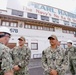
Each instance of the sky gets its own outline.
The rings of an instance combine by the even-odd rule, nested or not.
[[[0,0],[0,9],[2,10],[6,10],[7,2],[7,0]]]
[[[71,12],[75,14],[76,14],[76,0],[16,0],[19,1],[20,4],[24,6],[26,5],[28,1],[31,1],[43,4],[47,5],[61,9],[67,11]],[[0,0],[0,9],[4,9],[5,10],[6,9],[7,1],[9,0]]]
[[[75,13],[76,9],[76,0],[19,0],[19,2],[23,5],[27,5],[25,4],[29,1],[31,1],[43,4],[52,6],[63,10]]]

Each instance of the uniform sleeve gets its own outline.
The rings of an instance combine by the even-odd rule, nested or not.
[[[48,67],[46,55],[44,51],[42,53],[42,67],[46,73],[50,73],[50,68]]]
[[[26,54],[22,60],[23,61],[20,61],[18,65],[21,69],[22,68],[28,65],[29,63],[29,61],[31,57],[31,52],[29,48],[26,48]]]
[[[65,52],[62,48],[62,58],[63,58],[60,63],[61,64],[57,65],[56,70],[57,70],[59,75],[64,75],[65,74],[67,69],[68,69],[68,58],[66,54],[65,56]]]
[[[13,65],[12,64],[12,59],[9,51],[10,49],[9,48],[5,48],[3,51],[2,58],[2,63],[1,67],[4,72],[6,72],[12,70]]]
[[[70,55],[71,55],[69,51],[68,57],[69,55],[69,65],[71,73],[73,74],[73,69],[74,71],[72,61],[70,58],[71,58]]]
[[[76,74],[76,53],[74,52],[69,52],[69,62],[70,64],[69,65],[71,73],[74,75]]]

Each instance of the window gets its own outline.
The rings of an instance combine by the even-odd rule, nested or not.
[[[64,21],[64,25],[69,25],[69,22],[68,21]]]
[[[31,25],[24,25],[24,28],[31,29]]]
[[[32,26],[32,29],[37,29],[37,26]]]
[[[46,27],[46,30],[49,31],[51,29],[48,27]]]
[[[57,23],[59,23],[59,19],[53,18],[52,17],[52,22]]]
[[[76,27],[76,23],[71,22],[71,25],[74,27]]]
[[[17,27],[18,25],[18,23],[14,22],[10,22],[10,26],[13,27]]]
[[[2,21],[1,25],[2,23],[2,26],[9,26],[10,22],[8,21]]]
[[[1,20],[1,25],[4,26],[16,27],[18,26],[18,23],[16,22],[3,20],[2,22]]]
[[[22,18],[23,14],[23,11],[13,10],[12,11],[12,15],[21,16]]]
[[[63,48],[65,47],[64,44],[59,45]]]
[[[55,29],[54,28],[50,28],[50,31],[55,31]]]
[[[67,30],[63,29],[62,31],[63,33],[67,33],[74,34],[74,31]]]
[[[49,27],[43,27],[43,30],[49,31]]]
[[[28,46],[28,43],[25,43],[25,46]]]
[[[69,31],[70,34],[74,34],[74,31]]]
[[[67,48],[67,44],[64,44],[64,48]]]
[[[37,19],[37,14],[29,13],[27,13],[27,17],[30,18]]]
[[[67,29],[67,33],[70,33],[69,29],[68,31]]]
[[[74,37],[76,37],[76,32],[74,32]]]
[[[76,44],[73,45],[76,46]]]
[[[45,16],[42,16],[41,14],[41,20],[49,21],[49,17]]]
[[[67,48],[67,44],[61,44],[62,49],[63,48]]]
[[[41,30],[50,31],[54,31],[56,30],[52,27],[53,28],[42,26],[30,25],[24,25],[24,28],[28,29],[32,29]]]
[[[38,50],[38,43],[31,43],[31,49],[34,50]]]
[[[67,33],[67,30],[62,30],[63,33]]]
[[[37,54],[33,54],[33,58],[41,58],[42,56],[41,52],[39,55],[39,53]]]
[[[38,26],[38,29],[41,30],[42,30],[43,27],[42,26]]]

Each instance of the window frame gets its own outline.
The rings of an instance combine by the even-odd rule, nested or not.
[[[28,43],[25,43],[25,46],[28,46]]]
[[[41,20],[48,21],[49,21],[49,17],[47,16],[45,16],[41,15]]]
[[[24,12],[22,11],[12,9],[12,14],[11,12],[12,15],[21,16],[22,17]]]
[[[52,18],[52,22],[55,23],[59,24],[57,23],[59,23],[59,19],[55,18]]]
[[[65,23],[63,24],[69,26],[70,25],[69,21],[62,21]]]
[[[32,50],[38,50],[38,43],[31,43],[31,51]],[[35,45],[33,44],[37,45],[36,48],[32,48],[35,46],[32,47],[32,45]]]
[[[33,13],[27,13],[27,18],[31,18],[36,19],[38,18],[38,15]]]

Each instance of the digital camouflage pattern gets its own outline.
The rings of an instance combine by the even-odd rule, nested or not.
[[[16,47],[12,49],[12,54],[11,52],[12,55],[14,67],[16,65],[20,65],[21,67],[19,71],[15,71],[15,75],[29,75],[28,70],[28,66],[31,55],[31,52],[29,48],[25,46],[24,46],[21,48],[18,47],[20,46]]]
[[[10,69],[11,71],[13,66],[12,63],[12,59],[10,53],[10,49],[6,46],[4,44],[0,43],[0,75],[3,75],[3,73],[9,71]]]
[[[69,63],[70,70],[72,74],[72,75],[76,75],[76,47],[72,46],[71,48],[67,48],[67,50],[66,50],[68,53],[67,52],[68,56],[67,58],[70,58],[67,60],[69,60],[68,64]]]
[[[58,47],[54,50],[51,49],[51,47],[48,47],[47,49],[42,52],[42,66],[44,70],[44,74],[46,75],[50,75],[50,72],[52,69],[57,70],[58,74],[59,75],[65,75],[65,74],[67,67],[66,65],[68,64],[65,62],[65,55],[64,57],[65,53],[65,50],[64,52],[63,48]]]

